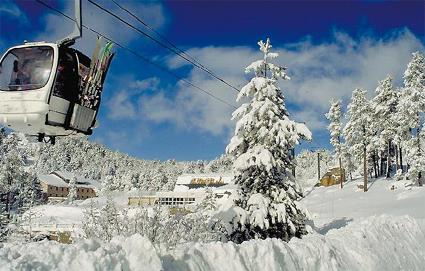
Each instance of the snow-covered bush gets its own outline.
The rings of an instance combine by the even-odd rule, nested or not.
[[[83,230],[86,238],[93,238],[105,241],[110,241],[113,237],[120,236],[130,236],[134,234],[140,234],[146,237],[153,243],[159,247],[164,247],[168,248],[173,247],[180,243],[187,242],[203,242],[224,240],[226,232],[219,220],[213,217],[214,212],[212,212],[215,206],[212,199],[208,199],[199,206],[209,206],[211,209],[204,209],[200,207],[192,211],[184,210],[177,210],[177,214],[172,214],[167,206],[161,206],[159,205],[140,207],[136,209],[121,209],[117,207],[110,197],[106,205],[99,209],[94,206],[93,202],[85,212],[84,217]],[[131,216],[128,212],[131,211]]]
[[[251,100],[241,105],[233,114],[233,120],[237,120],[235,133],[226,149],[234,158],[235,183],[239,185],[239,197],[236,201],[236,207],[240,212],[232,221],[234,228],[229,238],[237,243],[254,238],[262,238],[273,237],[288,240],[294,236],[299,237],[306,233],[304,221],[306,217],[304,211],[299,208],[295,201],[301,198],[301,192],[292,175],[293,159],[290,153],[301,138],[311,139],[311,133],[304,124],[297,123],[289,119],[289,115],[284,102],[284,97],[278,86],[278,79],[287,80],[286,68],[274,64],[269,61],[275,59],[279,54],[271,52],[270,39],[265,42],[261,41],[258,43],[265,58],[254,62],[245,69],[248,74],[252,72],[256,75],[249,83],[242,88],[237,98],[237,102],[245,97]]]

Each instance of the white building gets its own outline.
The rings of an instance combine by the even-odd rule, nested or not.
[[[235,191],[236,187],[233,183],[233,176],[230,174],[185,174],[178,177],[173,191],[157,192],[142,192],[137,195],[129,197],[128,205],[151,205],[156,204],[174,206],[180,206],[182,207],[189,204],[197,204],[203,200],[205,196],[205,189],[210,188],[217,198],[221,198],[224,196],[230,196]]]

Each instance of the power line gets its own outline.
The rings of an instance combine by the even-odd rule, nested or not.
[[[184,51],[179,48],[169,40],[163,35],[157,31],[152,27],[145,22],[132,12],[114,0],[111,0],[115,5],[127,13],[135,19],[142,24],[148,29],[154,33],[160,38],[167,43],[181,54],[185,55],[186,56],[204,68],[211,72],[213,72],[204,66],[196,59]]]
[[[188,58],[186,53],[181,53],[183,51],[175,46],[170,46],[159,40],[128,22],[123,19],[119,16],[103,7],[97,3],[91,0],[87,0],[87,1],[124,24],[146,37],[175,54],[192,64],[194,66],[205,72],[219,81],[228,86],[237,92],[240,92],[240,90],[218,76],[198,62],[192,60]],[[115,4],[135,18],[144,25],[148,25],[138,17],[114,1]]]
[[[129,52],[144,61],[150,64],[171,75],[177,79],[182,81],[194,88],[227,105],[231,107],[236,109],[237,108],[233,105],[218,97],[198,86],[186,79],[172,72],[166,68],[154,62],[148,58],[125,46],[117,42],[111,38],[105,35],[86,25],[82,24],[82,27],[109,41],[113,42],[116,46]],[[35,1],[63,16],[71,21],[75,22],[75,19],[74,19],[61,11],[40,0]]]

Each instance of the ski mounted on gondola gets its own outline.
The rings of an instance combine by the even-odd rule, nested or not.
[[[108,41],[103,48],[101,38],[97,39],[95,50],[91,59],[81,52],[71,47],[82,35],[81,0],[75,0],[75,24],[74,31],[67,37],[56,43],[36,42],[26,42],[22,45],[10,48],[2,57],[0,63],[0,123],[16,131],[31,135],[37,135],[40,141],[48,138],[53,144],[56,136],[83,135],[90,135],[96,126],[96,119],[100,104],[103,86],[110,64],[114,55],[111,51],[113,44]]]

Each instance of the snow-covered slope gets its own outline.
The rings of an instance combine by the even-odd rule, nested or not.
[[[0,270],[160,270],[229,270],[233,271],[244,270],[425,270],[425,188],[413,187],[405,188],[405,183],[378,179],[371,184],[370,189],[366,194],[356,187],[362,180],[357,180],[347,183],[342,191],[338,186],[314,188],[301,203],[310,211],[317,231],[300,239],[292,239],[288,244],[277,239],[254,240],[237,245],[232,243],[196,243],[182,244],[173,250],[159,251],[144,237],[137,235],[126,238],[116,238],[107,244],[94,240],[83,240],[70,245],[66,245],[51,241],[25,244],[11,243],[0,244]]]
[[[422,270],[425,265],[425,222],[407,216],[397,217],[384,215],[376,217],[371,217],[359,223],[353,223],[343,228],[329,231],[324,235],[317,233],[309,235],[301,239],[293,239],[288,243],[275,239],[249,241],[238,245],[218,242],[206,244],[199,243],[182,245],[175,250],[160,254],[148,240],[138,235],[132,236],[126,239],[116,238],[109,243],[103,244],[93,240],[87,240],[70,245],[65,245],[50,241],[46,241],[24,245],[14,244],[4,244],[0,251],[0,270],[139,270],[227,270],[231,271],[246,270],[404,270]]]
[[[403,181],[395,181],[391,179],[380,178],[372,181],[369,185],[369,189],[366,193],[357,186],[363,184],[363,179],[356,179],[345,184],[344,188],[340,189],[338,185],[327,187],[316,187],[313,191],[307,192],[307,196],[301,201],[310,213],[315,225],[319,228],[325,227],[330,228],[334,228],[338,226],[343,226],[353,221],[360,221],[368,217],[375,215],[388,214],[397,216],[408,215],[414,218],[425,219],[425,187],[412,186]]]

